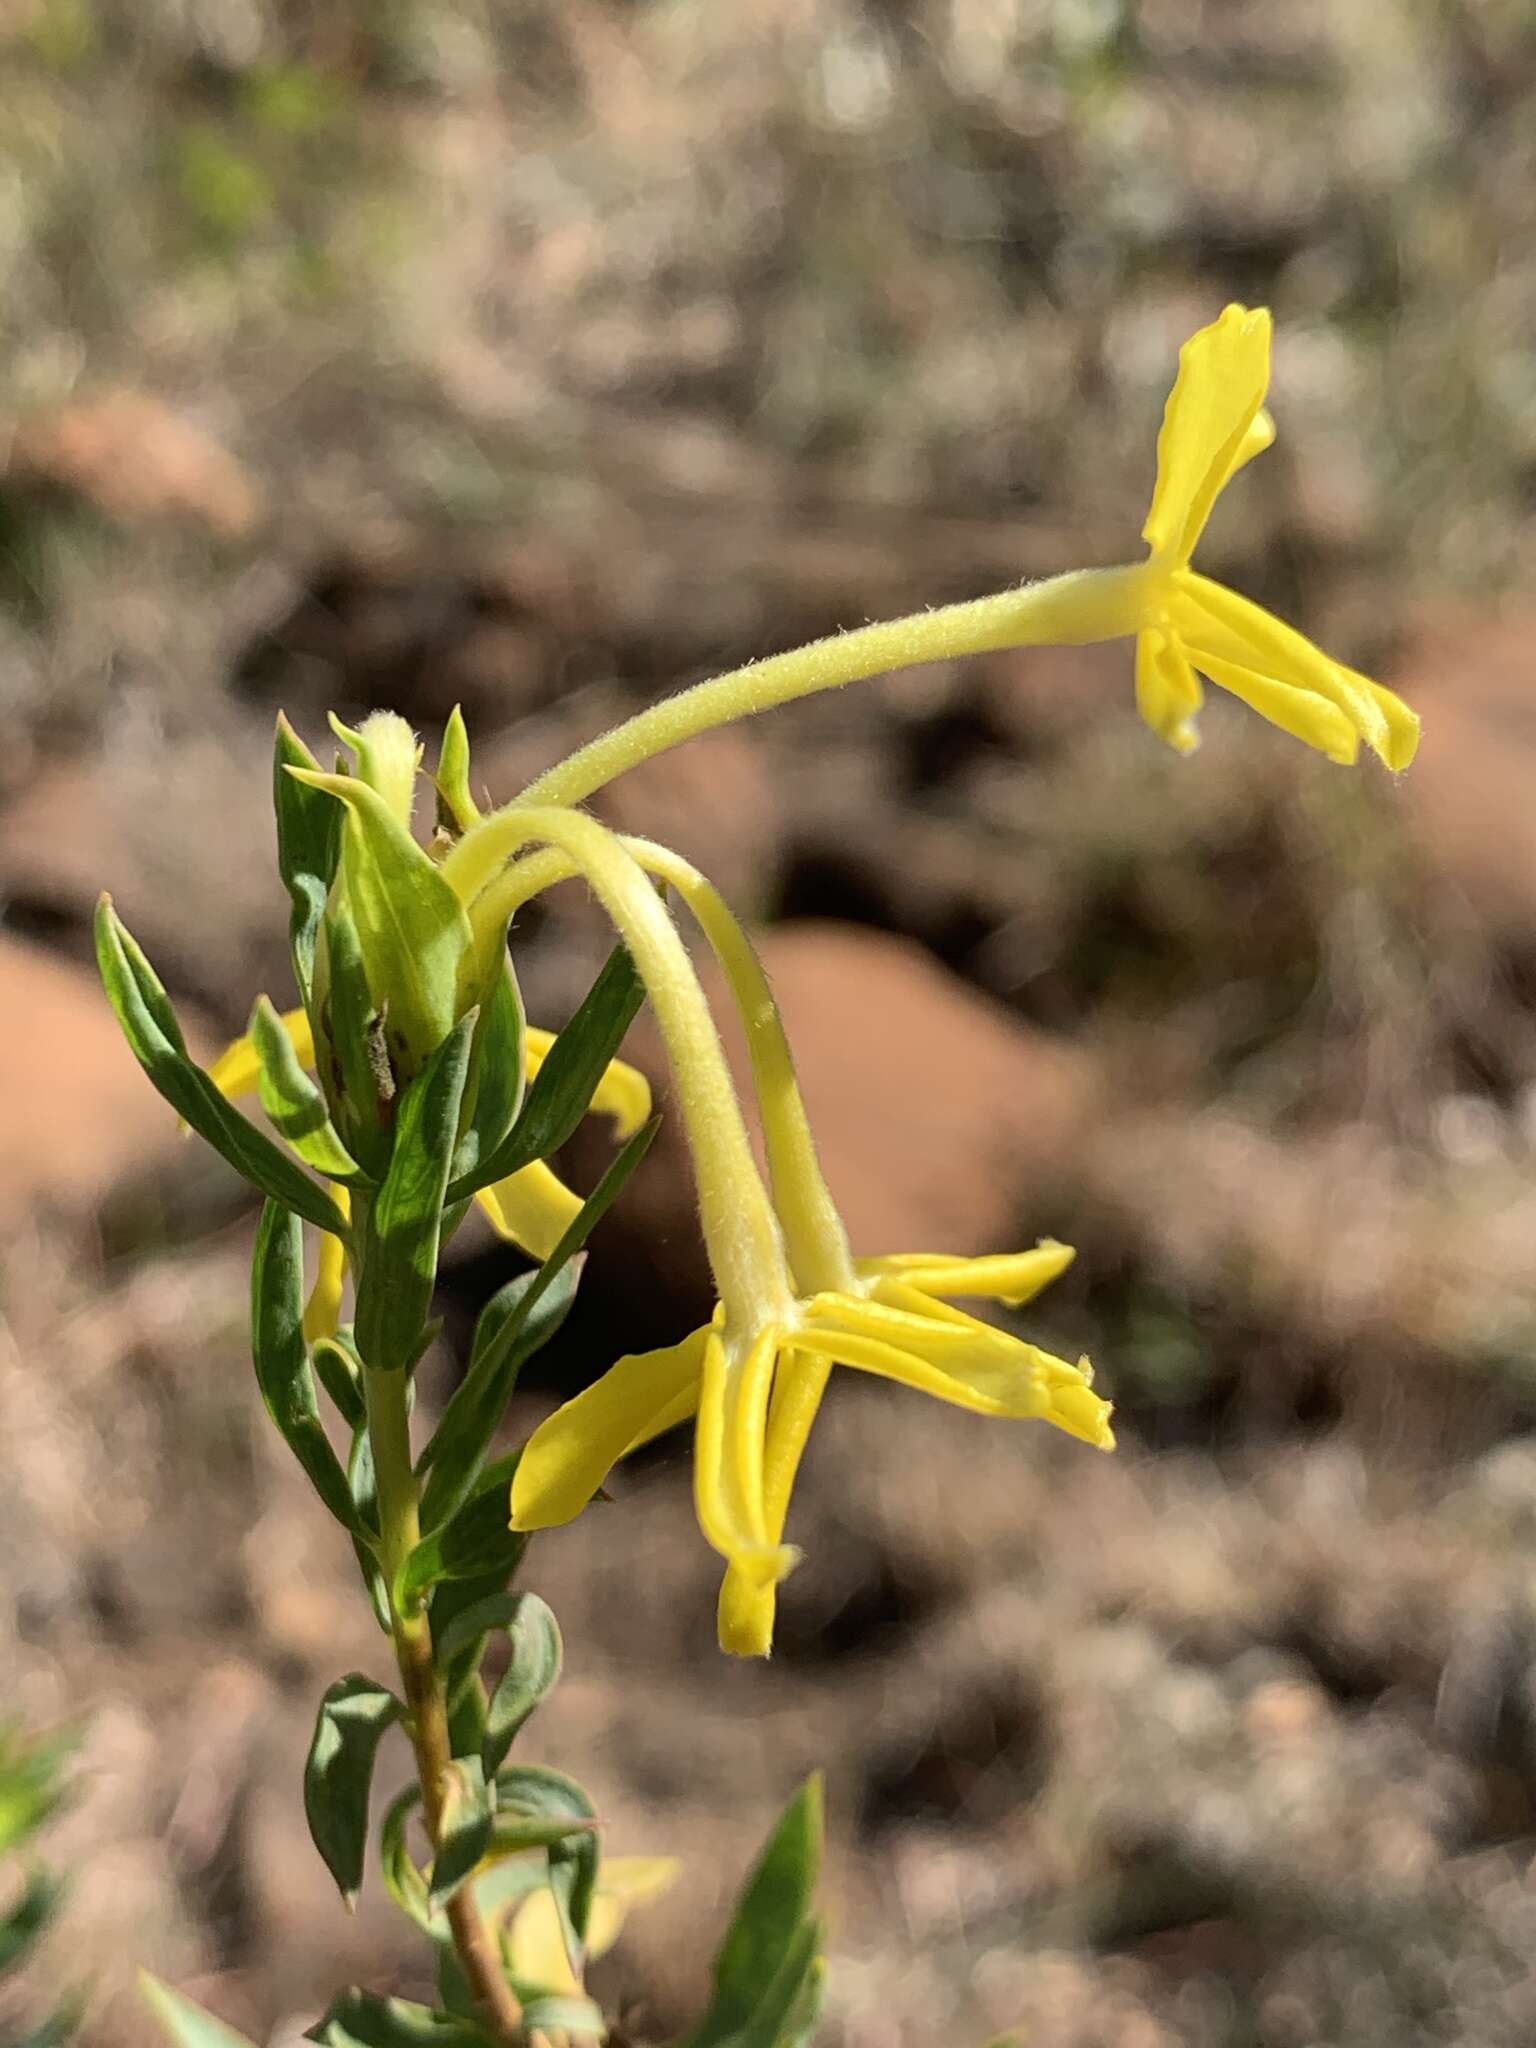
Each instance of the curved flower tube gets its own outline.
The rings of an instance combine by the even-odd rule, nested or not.
[[[1193,571],[1190,557],[1221,490],[1243,464],[1270,444],[1275,430],[1263,406],[1269,380],[1271,316],[1233,304],[1185,343],[1158,439],[1156,484],[1144,534],[1151,552],[1144,563],[1058,576],[980,599],[850,631],[700,683],[638,713],[533,780],[519,801],[578,803],[633,766],[704,731],[819,691],[911,665],[1004,648],[1136,638],[1137,704],[1150,727],[1180,752],[1192,750],[1201,692],[1196,670],[1241,698],[1273,723],[1339,762],[1353,761],[1361,738],[1396,772],[1409,765],[1418,742],[1419,720],[1392,692],[1332,659],[1263,608]]]

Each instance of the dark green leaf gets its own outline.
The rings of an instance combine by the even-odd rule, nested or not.
[[[321,1426],[313,1376],[303,1332],[304,1286],[302,1230],[298,1219],[270,1199],[263,1207],[253,1258],[252,1291],[252,1346],[258,1383],[266,1408],[331,1513],[352,1533],[362,1533],[348,1480]]]
[[[414,1361],[421,1343],[436,1277],[443,1198],[454,1148],[475,1016],[472,1012],[460,1020],[401,1098],[390,1165],[381,1189],[368,1205],[353,1334],[364,1367],[370,1370],[403,1370]]]
[[[588,1924],[596,1885],[600,1852],[595,1826],[588,1832],[566,1836],[546,1849],[549,1887],[553,1896],[571,1969],[579,1978],[582,1972]],[[587,1794],[576,1782],[545,1766],[506,1767],[495,1775],[499,1815],[593,1823],[596,1817]]]
[[[472,1104],[451,1170],[456,1180],[470,1174],[479,1160],[489,1155],[502,1142],[519,1110],[524,1090],[524,1018],[520,994],[509,964],[497,975],[481,1014],[471,1058]]]
[[[430,1532],[451,1515],[473,1486],[484,1455],[504,1414],[522,1364],[556,1334],[575,1298],[581,1272],[574,1257],[556,1268],[551,1260],[536,1272],[519,1275],[500,1289],[483,1310],[466,1374],[447,1403],[419,1464],[428,1474],[421,1502],[422,1526]]]
[[[316,1058],[320,1083],[327,1096],[337,1128],[351,1152],[375,1180],[387,1171],[390,1153],[389,1126],[393,1111],[395,1084],[384,1041],[383,1028],[368,984],[355,924],[345,903],[337,900],[328,904],[322,925],[315,971]]]
[[[354,1432],[362,1427],[365,1419],[365,1402],[360,1380],[360,1365],[341,1337],[321,1337],[312,1347],[313,1364],[318,1379],[345,1422]]]
[[[263,1108],[276,1129],[305,1162],[333,1180],[354,1177],[358,1169],[333,1128],[323,1095],[300,1063],[276,1010],[265,996],[257,997],[248,1027],[259,1064],[259,1092]]]
[[[374,1761],[383,1734],[405,1711],[394,1695],[365,1675],[352,1673],[333,1683],[322,1700],[304,1776],[305,1808],[313,1841],[350,1909],[361,1886],[368,1833],[368,1811]]]
[[[398,1908],[436,1940],[448,1939],[446,1918],[429,1912],[427,1880],[411,1856],[406,1830],[410,1815],[421,1806],[421,1787],[412,1784],[403,1789],[387,1810],[380,1834],[380,1865],[385,1885]]]
[[[461,1677],[449,1696],[448,1713],[450,1753],[457,1755],[481,1754],[484,1742],[487,1704],[485,1689],[473,1665],[464,1673],[460,1664]]]
[[[479,1755],[454,1758],[447,1771],[440,1838],[430,1880],[428,1911],[444,1907],[477,1866],[489,1845],[493,1821],[491,1794]]]
[[[32,1947],[51,1922],[63,1890],[62,1882],[40,1868],[30,1873],[19,1896],[0,1920],[0,1973],[14,1968]]]
[[[705,2020],[686,2044],[692,2048],[780,2048],[783,2029],[805,1992],[805,1977],[817,1954],[816,1930],[808,1918],[819,1869],[822,1833],[821,1779],[813,1775],[790,1804],[769,1839],[743,1891],[714,1965],[714,1994]],[[782,2029],[780,2034],[762,2031],[765,2013]],[[793,1965],[799,1974],[786,1986],[783,1974]]]
[[[327,895],[338,863],[343,815],[340,806],[323,792],[301,783],[286,771],[290,767],[317,769],[319,764],[294,731],[285,716],[278,715],[274,755],[274,806],[276,817],[279,869],[291,900],[290,948],[301,998],[308,1004],[313,972],[316,941]]]
[[[425,1537],[400,1567],[395,1596],[402,1609],[411,1609],[426,1589],[444,1580],[494,1577],[497,1588],[503,1587],[521,1559],[527,1538],[509,1529],[509,1488],[518,1453],[511,1453],[484,1469],[475,1493],[447,1520]]]
[[[621,946],[612,954],[573,1019],[557,1037],[529,1090],[515,1125],[502,1144],[451,1187],[451,1199],[470,1194],[556,1152],[565,1143],[588,1110],[593,1094],[619,1047],[643,999],[644,989],[627,950]]]
[[[382,1997],[353,1988],[339,1994],[325,2015],[304,2037],[327,2048],[486,2048],[488,2037],[479,2027],[464,2019],[435,2013],[429,2008],[409,2001]]]
[[[429,1610],[436,1661],[442,1673],[451,1709],[476,1677],[484,1642],[484,1635],[477,1635],[445,1660],[437,1648],[458,1617],[488,1600],[504,1596],[511,1570],[496,1562],[485,1572],[437,1582],[432,1593]],[[521,1545],[513,1565],[521,1561]],[[508,1468],[515,1466],[515,1457],[508,1461]],[[469,1753],[467,1747],[458,1753]]]
[[[131,1048],[153,1085],[191,1127],[259,1190],[317,1226],[345,1239],[349,1228],[333,1200],[302,1168],[225,1100],[205,1071],[191,1060],[162,985],[104,895],[96,916],[96,954],[107,995]]]
[[[167,2035],[177,2048],[254,2048],[248,2039],[148,1973],[141,1971],[139,1980],[142,1995]]]
[[[484,1750],[486,1769],[494,1774],[500,1767],[523,1725],[559,1681],[562,1659],[561,1635],[554,1614],[535,1593],[525,1592],[514,1595],[515,1611],[505,1623],[511,1646],[511,1658],[492,1696],[487,1711]]]

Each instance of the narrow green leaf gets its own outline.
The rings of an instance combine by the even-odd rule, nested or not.
[[[355,1342],[366,1369],[403,1370],[417,1357],[436,1278],[443,1199],[455,1144],[475,1015],[472,1011],[455,1026],[401,1098],[390,1167],[379,1191],[368,1206],[354,1325]]]
[[[405,2000],[382,1997],[354,1988],[341,1992],[324,2015],[304,2037],[326,2048],[485,2048],[489,2038],[481,2028],[461,2018],[437,2014],[427,2007]]]
[[[334,800],[294,778],[287,770],[294,767],[316,770],[319,764],[283,715],[278,715],[274,754],[274,799],[280,872],[291,901],[290,948],[301,998],[308,1006],[313,978],[315,950],[321,919],[339,858],[343,813]]]
[[[428,1906],[431,1912],[445,1906],[478,1865],[490,1841],[493,1819],[492,1796],[479,1755],[454,1758],[446,1775],[441,1836],[430,1879]]]
[[[819,1870],[822,1835],[822,1795],[819,1775],[807,1780],[778,1822],[744,1888],[714,1965],[714,1994],[705,2020],[688,2041],[687,2048],[776,2048],[780,2048],[780,2036],[762,2032],[763,2014],[774,2015],[781,2030],[804,1993],[803,1979],[817,1952],[816,1930],[808,1918]],[[783,1974],[798,1957],[799,1977],[786,1987]]]
[[[405,1787],[389,1806],[380,1830],[380,1866],[385,1886],[397,1907],[435,1940],[448,1939],[447,1920],[429,1910],[427,1880],[411,1855],[406,1829],[411,1814],[421,1806],[421,1787],[414,1783]]]
[[[546,1850],[548,1878],[570,1964],[579,1979],[582,1972],[589,1919],[596,1887],[600,1850],[594,1824],[589,1832],[565,1836]],[[563,1774],[542,1766],[516,1766],[502,1769],[495,1776],[498,1811],[501,1815],[595,1823],[595,1812],[584,1789]]]
[[[489,1600],[506,1596],[508,1581],[522,1557],[521,1545],[510,1567],[505,1563],[505,1551],[483,1572],[438,1581],[433,1588],[428,1611],[432,1629],[435,1660],[442,1673],[451,1711],[476,1680],[485,1637],[478,1633],[446,1658],[441,1655],[440,1644],[459,1616]],[[488,1526],[492,1485],[488,1476],[485,1507]],[[471,1745],[465,1744],[457,1753],[468,1753]]]
[[[745,2022],[728,2036],[728,2048],[805,2048],[818,2017],[826,1971],[820,1954],[821,1932],[816,1921],[807,1921],[792,1938],[775,1973]],[[720,2042],[720,2048],[727,2048],[727,2038],[708,2036]]]
[[[353,1551],[378,1624],[385,1635],[392,1636],[393,1628],[389,1591],[377,1552],[379,1520],[372,1442],[364,1419],[355,1426],[348,1459],[347,1478],[361,1531],[352,1536]]]
[[[375,790],[358,777],[327,775],[310,782],[346,806],[340,866],[347,903],[355,923],[375,1007],[384,1016],[391,1054],[402,1077],[411,1077],[451,1032],[460,1000],[461,973],[467,971],[473,952],[473,937],[466,913],[440,870]]]
[[[331,1179],[346,1180],[357,1175],[358,1167],[335,1133],[322,1092],[302,1067],[278,1015],[267,996],[258,996],[249,1021],[250,1036],[259,1062],[259,1090],[262,1106],[276,1129],[305,1162]]]
[[[348,1226],[333,1200],[305,1171],[224,1099],[206,1072],[191,1060],[164,989],[144,955],[118,918],[108,897],[102,896],[96,916],[96,949],[101,976],[110,1002],[132,1050],[153,1085],[191,1127],[264,1194],[336,1236],[347,1238]]]
[[[580,1275],[580,1264],[573,1257],[554,1268],[552,1260],[535,1272],[520,1275],[500,1289],[483,1310],[466,1374],[447,1403],[419,1463],[428,1475],[421,1503],[422,1526],[430,1533],[453,1513],[474,1484],[485,1453],[501,1421],[523,1363],[556,1334],[575,1299]]]
[[[28,1874],[20,1895],[0,1920],[0,1974],[16,1967],[52,1921],[64,1889],[63,1882],[45,1870],[37,1869]]]
[[[470,1089],[472,1098],[452,1170],[455,1181],[470,1173],[480,1159],[491,1154],[507,1135],[522,1103],[525,1079],[524,1017],[520,992],[508,962],[494,980],[481,1013],[471,1057]]]
[[[460,706],[455,705],[445,726],[434,780],[439,799],[437,813],[439,829],[456,839],[479,821],[480,811],[473,798],[469,784],[470,751],[467,730]]]
[[[556,1039],[529,1090],[516,1122],[506,1139],[472,1170],[453,1183],[450,1200],[473,1192],[559,1150],[576,1129],[643,1000],[643,986],[626,949],[620,946],[610,957],[574,1017]]]
[[[304,1776],[304,1802],[312,1838],[350,1911],[361,1886],[367,1841],[369,1800],[375,1756],[384,1733],[405,1711],[393,1694],[366,1675],[351,1673],[331,1685],[321,1703]]]
[[[561,1277],[645,1156],[660,1126],[654,1117],[620,1150],[537,1274],[519,1277],[497,1292],[482,1315],[468,1371],[448,1403],[419,1463],[428,1474],[422,1502],[423,1525],[430,1530],[449,1513],[470,1487],[516,1383],[522,1364],[557,1331],[573,1299],[580,1272]]]
[[[592,1823],[575,1817],[533,1817],[507,1818],[503,1816],[496,1819],[487,1855],[492,1858],[508,1858],[525,1854],[533,1850],[564,1842],[576,1835],[590,1831]]]
[[[504,1625],[511,1645],[511,1658],[488,1704],[483,1751],[487,1770],[493,1774],[499,1769],[521,1728],[558,1682],[562,1663],[562,1639],[554,1614],[536,1593],[524,1592],[512,1596],[517,1607]]]
[[[304,1287],[302,1228],[298,1219],[271,1199],[264,1205],[257,1233],[252,1270],[252,1348],[259,1388],[269,1415],[303,1467],[325,1506],[353,1534],[364,1534],[345,1472],[325,1435],[320,1419],[313,1374],[303,1333]]]
[[[331,900],[323,918],[315,960],[314,1020],[318,1077],[343,1140],[372,1178],[380,1179],[387,1170],[390,1153],[390,1126],[396,1089],[384,1039],[383,1026],[369,988],[354,920],[344,901]]]
[[[147,1972],[140,1971],[139,1986],[144,2000],[170,2040],[179,2048],[254,2048],[247,2038]]]
[[[355,1431],[361,1427],[365,1419],[365,1403],[360,1380],[360,1365],[343,1339],[339,1336],[319,1338],[312,1347],[313,1364],[318,1379],[349,1428]]]
[[[603,2040],[607,2033],[606,2022],[600,2008],[591,2000],[584,1997],[542,1993],[531,1987],[526,1987],[520,1997],[525,2025],[530,2034],[537,2032],[547,2037],[559,2038],[561,2034]]]
[[[520,1562],[527,1538],[510,1529],[508,1490],[518,1454],[514,1452],[486,1467],[472,1496],[447,1520],[428,1533],[401,1566],[394,1594],[401,1609],[411,1609],[425,1590],[447,1580],[465,1580],[494,1576],[499,1590]]]

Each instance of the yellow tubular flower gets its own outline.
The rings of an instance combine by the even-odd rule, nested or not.
[[[548,1256],[581,1207],[581,1200],[545,1163],[537,1162],[479,1191],[475,1199],[497,1235],[542,1261]],[[627,1063],[615,1060],[606,1070],[591,1103],[591,1112],[611,1117],[620,1142],[632,1135],[650,1116],[651,1092],[645,1077]],[[323,1328],[324,1313],[338,1313],[345,1258],[338,1240],[322,1238],[320,1275],[305,1323],[310,1339],[334,1333],[335,1323]],[[216,1086],[231,1101],[257,1092],[259,1063],[248,1033],[230,1045],[208,1071]],[[313,1036],[307,1015],[301,1007],[283,1014],[280,1020],[300,1062],[309,1069],[314,1067]],[[556,1034],[527,1026],[524,1051],[527,1078],[531,1080],[547,1056]],[[345,1209],[345,1189],[330,1190]]]
[[[711,884],[679,856],[645,841],[625,840],[626,851],[677,890],[696,917],[722,966],[745,1025],[773,1189],[798,1295],[789,1312],[759,1333],[741,1368],[737,1406],[729,1416],[714,1392],[722,1373],[722,1314],[675,1346],[628,1357],[542,1425],[525,1448],[513,1486],[513,1526],[534,1529],[571,1520],[588,1503],[614,1462],[697,1411],[696,1492],[701,1526],[728,1561],[718,1612],[721,1646],[737,1654],[764,1655],[771,1648],[776,1582],[795,1555],[782,1541],[793,1481],[833,1365],[840,1363],[896,1380],[981,1414],[1046,1419],[1100,1448],[1112,1447],[1108,1405],[1093,1393],[1086,1361],[1075,1367],[947,1305],[951,1293],[1026,1301],[1070,1263],[1071,1250],[1049,1242],[1030,1252],[976,1260],[916,1253],[854,1262],[818,1161],[777,1005],[751,942]],[[570,873],[571,865],[539,858],[506,876],[496,913]],[[760,1548],[744,1557],[719,1540],[744,1511],[758,1518]]]
[[[1269,376],[1270,314],[1233,305],[1185,344],[1159,436],[1157,480],[1144,534],[1152,552],[1144,563],[1064,574],[986,597],[852,630],[699,683],[636,714],[534,779],[518,801],[577,804],[637,764],[707,730],[802,697],[909,666],[999,649],[1135,637],[1137,702],[1151,728],[1180,751],[1192,750],[1201,692],[1196,670],[1243,699],[1274,723],[1342,763],[1352,760],[1362,737],[1394,771],[1407,767],[1418,743],[1419,720],[1393,693],[1330,658],[1267,611],[1191,570],[1190,556],[1222,488],[1245,462],[1270,444],[1274,429],[1263,406]]]

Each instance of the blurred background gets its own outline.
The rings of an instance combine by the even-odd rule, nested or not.
[[[592,1784],[613,1850],[685,1857],[678,1892],[636,1919],[600,1981],[639,2040],[678,2031],[697,2000],[713,1927],[773,1812],[812,1763],[828,1769],[833,1983],[825,2043],[880,2048],[1018,2037],[1032,2048],[1514,2048],[1536,2031],[1536,722],[1527,585],[1536,551],[1536,11],[1524,0],[953,0],[3,0],[0,35],[0,1637],[6,1713],[85,1724],[77,1802],[53,1848],[79,1874],[56,1975],[92,1979],[91,2041],[143,2041],[129,1973],[145,1962],[260,2039],[292,2039],[342,1979],[419,1992],[413,1939],[373,1893],[349,1922],[305,1836],[298,1772],[323,1685],[381,1653],[346,1551],[258,1412],[243,1331],[251,1203],[173,1124],[119,1042],[89,965],[89,912],[107,885],[207,1050],[240,1028],[258,989],[290,998],[267,793],[271,719],[397,708],[434,744],[455,701],[476,734],[475,780],[500,796],[629,709],[702,674],[849,624],[1136,552],[1178,342],[1233,297],[1275,308],[1277,447],[1224,497],[1201,561],[1408,695],[1427,734],[1410,776],[1341,772],[1221,701],[1192,763],[1163,752],[1134,716],[1128,646],[924,668],[697,742],[615,786],[601,814],[677,844],[757,920],[857,1247],[978,1251],[1063,1236],[1080,1257],[1026,1325],[1055,1349],[1092,1351],[1123,1425],[1116,1458],[840,1376],[812,1447],[790,1533],[804,1548],[770,1666],[733,1666],[713,1650],[714,1562],[691,1524],[685,1442],[666,1442],[615,1485],[622,1503],[534,1546],[528,1575],[566,1625],[568,1673],[536,1746]],[[680,1335],[703,1289],[680,1151],[666,1140],[599,1236],[581,1312],[510,1418],[514,1435],[621,1349]],[[522,927],[517,962],[537,1021],[567,1016],[608,947],[592,907],[570,890]],[[451,1385],[474,1311],[516,1261],[466,1227],[456,1245],[425,1399]],[[589,1186],[605,1140],[594,1131],[568,1165]]]

